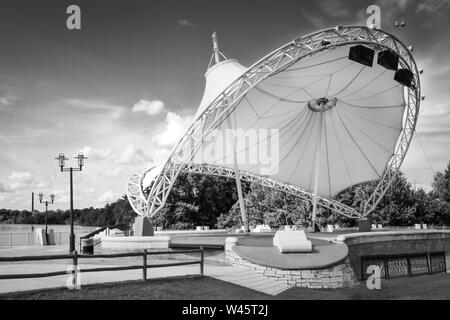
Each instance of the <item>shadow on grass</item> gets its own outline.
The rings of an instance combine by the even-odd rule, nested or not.
[[[84,285],[80,290],[71,290],[63,288],[27,291],[4,294],[0,294],[0,299],[25,300],[139,300],[262,300],[270,299],[295,300],[374,300],[397,299],[450,299],[450,274],[437,274],[421,276],[413,278],[401,278],[381,281],[381,290],[368,290],[364,282],[351,288],[333,289],[312,289],[293,287],[275,296],[271,296],[254,290],[205,276],[189,276],[154,279],[146,281],[131,281],[101,284]]]

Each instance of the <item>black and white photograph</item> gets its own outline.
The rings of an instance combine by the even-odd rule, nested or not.
[[[284,309],[319,300],[450,300],[450,0],[116,0],[4,0],[0,1],[0,294],[0,300],[133,300],[146,300],[147,306],[174,319],[227,318],[273,319],[279,316],[276,304]]]

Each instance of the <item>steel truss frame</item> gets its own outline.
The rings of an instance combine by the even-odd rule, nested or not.
[[[352,44],[366,44],[380,50],[390,49],[398,54],[400,67],[410,70],[413,74],[412,85],[405,88],[406,107],[404,112],[402,129],[392,157],[388,162],[381,179],[375,190],[366,203],[362,214],[353,209],[334,200],[319,196],[319,204],[347,217],[356,218],[365,217],[373,211],[390,186],[397,173],[409,147],[416,126],[421,98],[419,73],[414,59],[410,51],[405,45],[392,35],[384,31],[360,26],[339,26],[297,38],[269,54],[254,64],[241,76],[225,89],[193,123],[172,151],[168,159],[151,184],[150,192],[146,195],[143,189],[142,181],[146,171],[139,172],[132,176],[128,184],[127,193],[133,208],[137,213],[152,217],[164,206],[170,191],[180,172],[184,170],[188,172],[219,175],[229,177],[234,177],[234,170],[210,165],[197,165],[192,163],[192,159],[201,146],[202,139],[218,126],[224,118],[228,116],[249,91],[261,82],[272,75],[281,72],[301,59],[319,52],[340,46]],[[270,178],[260,176],[246,172],[239,172],[243,180],[257,183],[291,193],[308,200],[312,199],[312,194],[298,187],[282,183]]]

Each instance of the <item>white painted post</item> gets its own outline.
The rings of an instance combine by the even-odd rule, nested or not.
[[[234,133],[233,132],[232,143],[233,161],[233,165],[235,173],[235,177],[237,189],[239,203],[242,219],[243,220],[244,234],[246,234],[248,230],[248,226],[247,219],[246,209],[243,195],[241,182],[240,177],[240,173],[237,162],[236,145],[236,137]],[[228,116],[228,122],[231,130],[233,129],[232,125],[231,118],[232,117]]]
[[[312,224],[313,232],[315,231],[316,214],[317,210],[317,203],[318,185],[320,166],[320,157],[322,142],[322,136],[324,117],[323,105],[321,105],[322,110],[319,113],[320,116],[319,121],[319,126],[318,128],[319,132],[319,136],[318,143],[316,144],[315,167],[314,193],[313,198]]]
[[[12,247],[12,233],[9,233],[9,247]]]

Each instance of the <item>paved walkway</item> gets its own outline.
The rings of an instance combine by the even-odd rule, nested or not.
[[[208,275],[217,279],[228,282],[255,290],[261,292],[271,295],[276,295],[292,287],[279,281],[265,277],[259,274],[254,271],[247,269],[238,267],[226,266],[222,270],[218,270],[218,268],[213,268],[209,270]]]
[[[204,275],[262,292],[268,294],[275,295],[291,287],[290,286],[262,276],[250,270],[231,266],[221,263],[206,261],[204,268]],[[66,270],[71,264],[71,260],[48,260],[44,261],[16,262],[0,262],[0,274],[40,273]],[[0,293],[28,290],[62,287],[66,286],[69,276],[64,275],[44,278],[14,279],[0,280]],[[142,270],[110,271],[81,273],[81,281],[82,285],[90,284],[136,280],[142,279]],[[146,271],[148,279],[190,275],[198,275],[200,271],[199,264],[182,266],[151,268]],[[110,259],[103,258],[95,259],[79,259],[79,265],[81,269],[104,267],[134,265],[139,265],[143,262],[141,257],[127,257]],[[0,257],[56,254],[66,254],[67,246],[53,246],[51,247],[25,247],[10,249],[0,249]],[[148,263],[175,263],[181,260],[154,260],[149,258]]]

